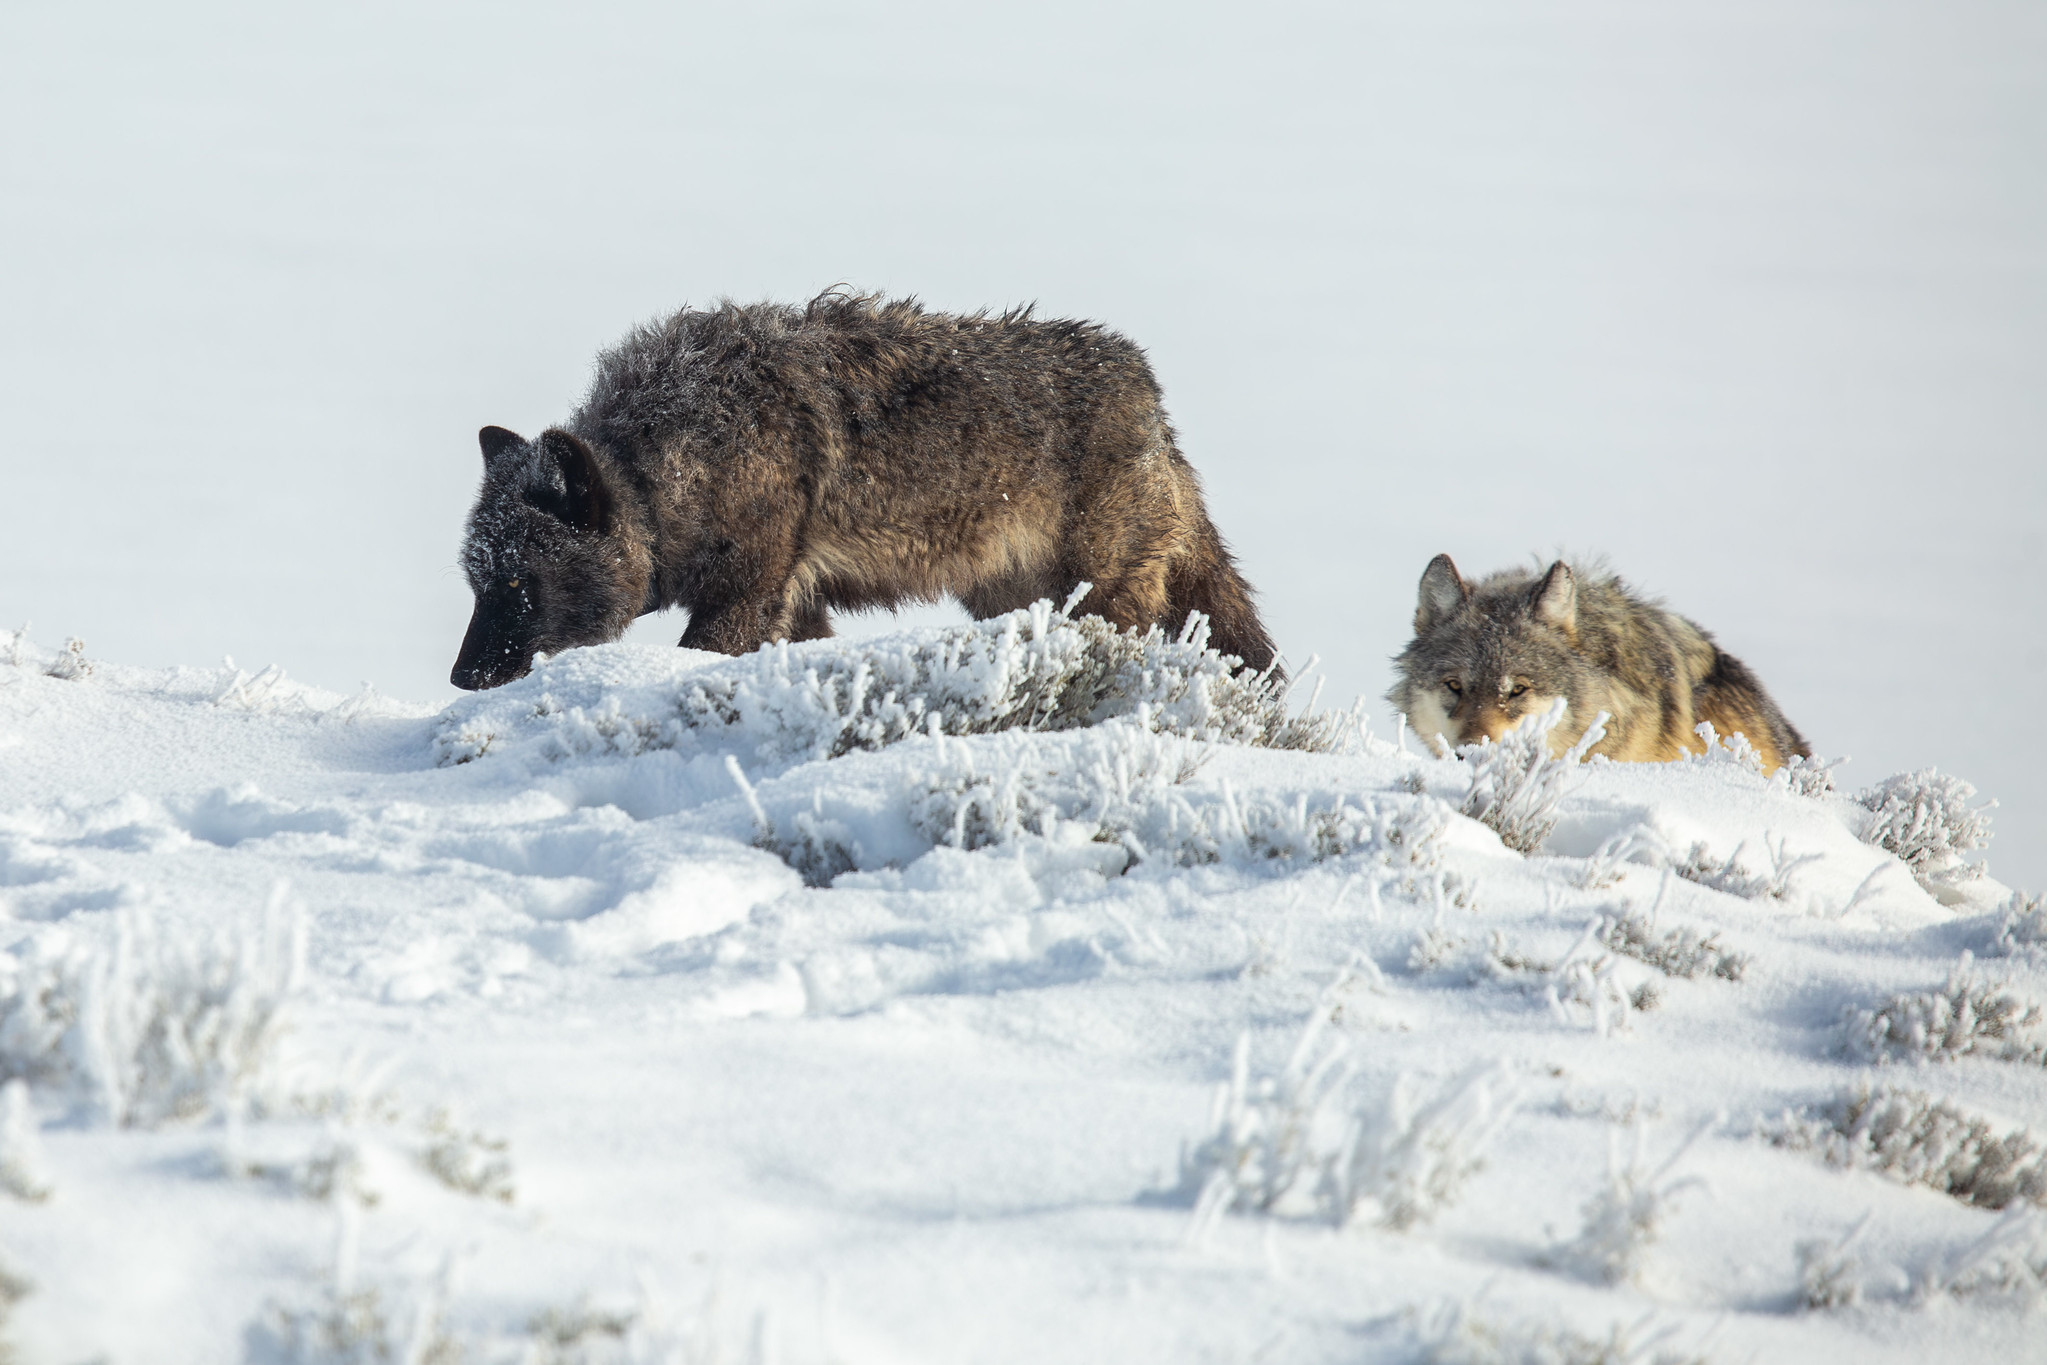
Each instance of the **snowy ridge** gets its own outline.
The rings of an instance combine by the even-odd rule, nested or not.
[[[1734,743],[1668,766],[1545,759],[1530,733],[1464,756],[1426,757],[1329,718],[1293,717],[1192,640],[1119,636],[1044,608],[991,624],[718,658],[623,646],[577,651],[441,713],[294,688],[280,673],[140,671],[15,640],[0,670],[0,1304],[24,1360],[821,1361],[1272,1358],[1304,1361],[1923,1360],[1938,1346],[2021,1360],[2047,1280],[2039,903],[1965,861],[1988,837],[1987,815],[1953,779],[1920,773],[1841,795],[1820,767],[1764,778]]]
[[[1315,750],[1341,747],[1357,716],[1288,716],[1284,686],[1264,676],[1232,674],[1234,660],[1207,648],[1207,623],[1195,616],[1177,639],[1158,630],[1121,632],[1101,619],[1068,614],[1090,585],[1082,584],[1060,611],[1047,601],[985,621],[870,640],[853,651],[832,640],[774,645],[738,659],[676,653],[656,661],[639,654],[628,668],[614,652],[581,650],[542,664],[528,678],[448,707],[436,737],[436,760],[451,765],[510,750],[550,760],[602,754],[632,755],[660,748],[694,753],[727,747],[753,761],[776,766],[882,748],[917,735],[972,735],[1011,729],[1056,732],[1137,713],[1151,729],[1203,739]]]

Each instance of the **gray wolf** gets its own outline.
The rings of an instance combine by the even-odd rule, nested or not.
[[[1600,710],[1610,714],[1605,737],[1590,750],[1618,761],[1664,761],[1705,749],[1694,727],[1709,721],[1720,735],[1744,734],[1772,772],[1792,755],[1811,757],[1806,743],[1750,671],[1693,622],[1632,591],[1622,580],[1598,568],[1555,561],[1540,576],[1523,568],[1499,572],[1473,583],[1462,579],[1449,555],[1437,555],[1422,575],[1412,641],[1395,660],[1398,681],[1387,697],[1419,734],[1460,745],[1498,738],[1530,714],[1543,712],[1561,697],[1567,705],[1563,721],[1548,737],[1554,754],[1577,742]]]
[[[1077,609],[1124,627],[1178,627],[1193,610],[1208,616],[1211,645],[1260,671],[1275,654],[1246,584],[1204,506],[1197,477],[1177,447],[1152,370],[1138,346],[1093,322],[1035,319],[1030,309],[952,316],[903,300],[831,291],[800,307],[765,303],[686,310],[636,330],[599,358],[587,401],[563,424],[530,441],[497,426],[479,432],[485,471],[460,558],[476,602],[450,681],[466,689],[490,688],[526,674],[534,654],[616,639],[638,615],[678,605],[691,613],[680,645],[733,654],[832,634],[826,614],[952,596],[980,618],[1094,585]]]

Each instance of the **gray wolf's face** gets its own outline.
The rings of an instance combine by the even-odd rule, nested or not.
[[[1551,748],[1560,750],[1589,717],[1579,715],[1583,662],[1575,649],[1576,585],[1568,567],[1558,561],[1540,578],[1512,575],[1490,579],[1477,591],[1461,578],[1447,554],[1433,559],[1421,580],[1414,639],[1398,660],[1402,678],[1392,697],[1419,735],[1432,739],[1439,734],[1455,746],[1499,738],[1531,715],[1546,712],[1559,697],[1567,702],[1565,721],[1551,733]]]
[[[485,480],[469,522],[461,560],[476,603],[450,679],[454,685],[471,690],[495,687],[527,674],[534,655],[614,639],[624,625],[617,621],[616,554],[606,552],[613,507],[587,446],[569,434],[551,431],[532,444],[501,428],[487,427],[479,434],[485,461]]]

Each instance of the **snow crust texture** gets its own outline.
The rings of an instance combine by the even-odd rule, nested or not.
[[[1965,782],[1915,772],[1845,796],[1824,762],[1763,774],[1737,737],[1667,766],[1550,757],[1540,721],[1497,745],[1431,756],[1370,736],[1353,712],[1316,712],[1187,638],[1127,635],[1045,605],[998,620],[861,642],[777,646],[740,660],[621,645],[572,652],[443,711],[298,687],[279,670],[138,670],[12,636],[0,650],[0,1342],[26,1361],[893,1361],[918,1360],[1681,1361],[2031,1358],[2047,1276],[2047,977],[2039,897],[1997,884],[1979,861],[1990,817]]]

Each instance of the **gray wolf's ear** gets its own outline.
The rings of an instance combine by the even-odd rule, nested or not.
[[[496,426],[484,426],[479,432],[479,441],[486,467],[493,465],[508,450],[526,445],[523,438],[508,429]]]
[[[1574,575],[1562,560],[1553,563],[1536,589],[1533,605],[1534,616],[1541,621],[1575,636],[1576,621],[1576,592]]]
[[[1459,609],[1470,596],[1470,589],[1460,576],[1451,558],[1446,554],[1439,554],[1431,560],[1421,579],[1414,625],[1418,634],[1424,632]]]
[[[564,498],[557,515],[571,527],[586,534],[603,535],[611,529],[614,509],[613,499],[593,452],[582,440],[567,432],[551,429],[543,433],[540,443],[543,450],[559,469],[563,480]]]

